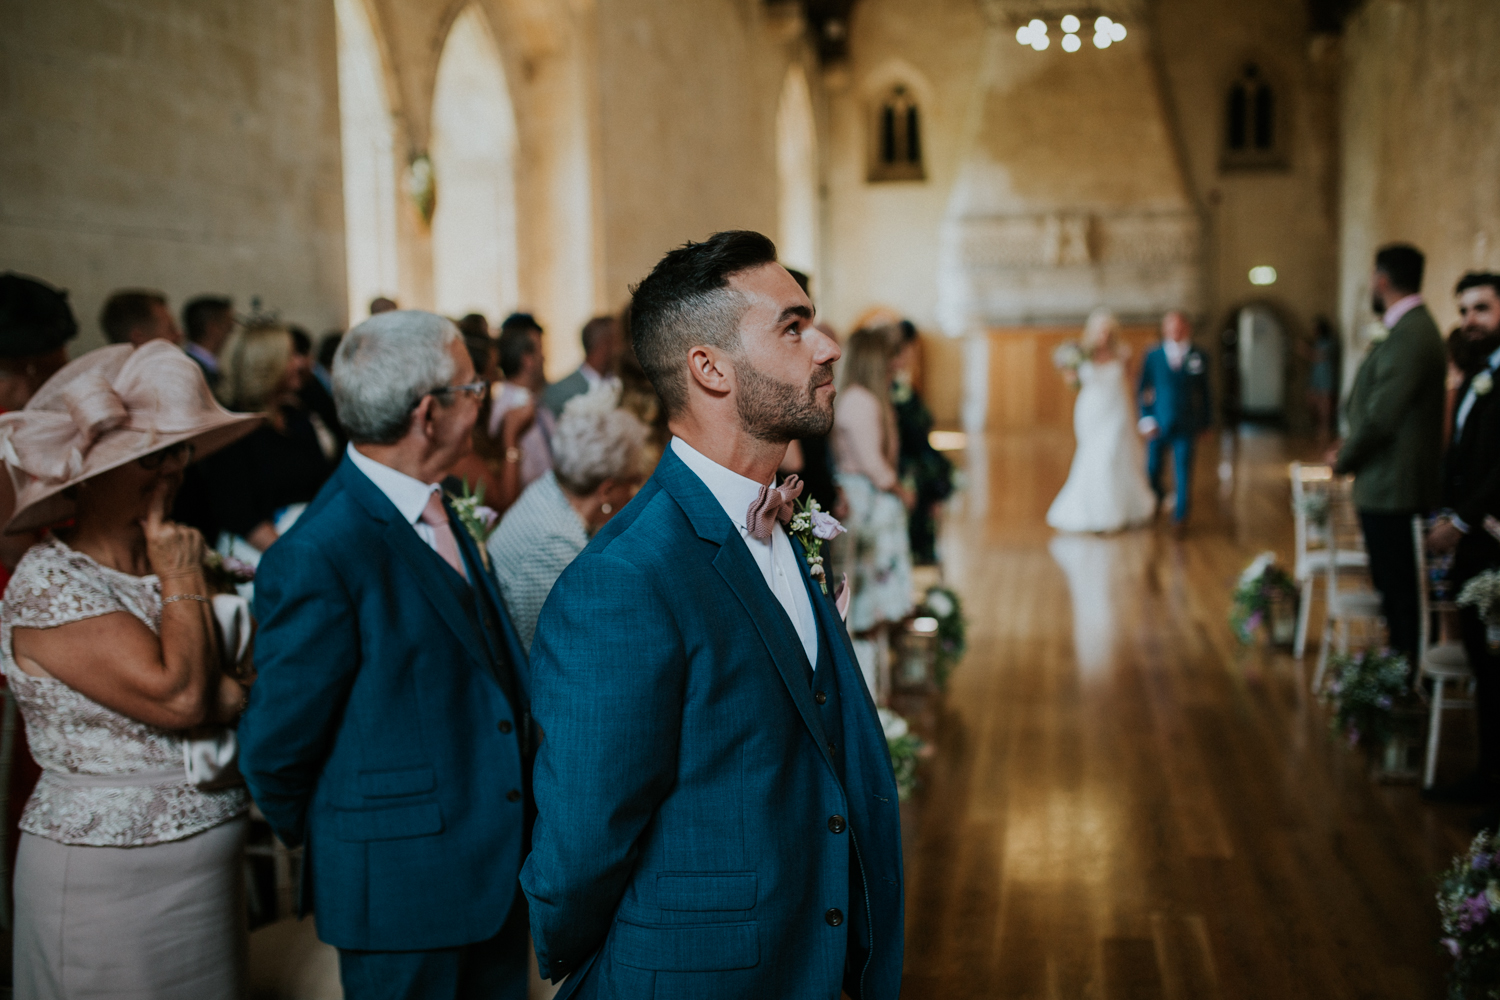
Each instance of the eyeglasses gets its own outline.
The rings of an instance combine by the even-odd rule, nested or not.
[[[184,441],[140,457],[136,460],[143,470],[153,471],[162,467],[167,461],[178,458],[184,458],[184,464],[191,463],[195,448],[192,442]]]
[[[431,390],[426,394],[441,397],[450,397],[458,395],[467,395],[481,402],[489,392],[489,382],[481,380],[463,384],[441,386]]]

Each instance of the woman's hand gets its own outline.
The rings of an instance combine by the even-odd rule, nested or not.
[[[166,520],[166,504],[170,489],[168,481],[164,478],[154,490],[147,516],[141,522],[147,546],[147,555],[152,569],[163,583],[163,593],[167,590],[166,583],[168,579],[202,579],[203,570],[204,541],[197,529]]]
[[[537,403],[534,398],[526,403],[508,410],[503,416],[500,435],[502,444],[507,449],[518,446],[519,441],[535,420]]]

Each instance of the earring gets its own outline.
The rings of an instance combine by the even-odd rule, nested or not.
[[[601,505],[601,512],[605,514],[610,514],[613,510],[613,506],[606,502]]]

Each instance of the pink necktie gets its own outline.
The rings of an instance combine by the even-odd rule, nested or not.
[[[803,485],[796,475],[789,475],[779,488],[762,485],[757,496],[748,509],[746,526],[751,536],[762,542],[770,540],[775,522],[788,523],[793,515],[795,502],[803,491]]]
[[[434,534],[436,551],[452,568],[467,580],[467,573],[459,553],[451,525],[439,493],[432,492],[421,515],[421,520],[432,528]]]

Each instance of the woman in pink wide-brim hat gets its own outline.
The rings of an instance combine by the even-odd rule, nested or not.
[[[253,431],[260,417],[228,412],[215,402],[197,365],[166,341],[104,347],[73,361],[50,378],[22,410],[0,415],[0,451],[16,493],[7,532],[52,527],[53,532],[23,555],[0,606],[0,665],[22,711],[31,752],[44,771],[23,815],[15,876],[14,989],[18,996],[132,995],[159,998],[230,998],[243,992],[245,940],[241,865],[248,799],[242,783],[190,780],[184,752],[233,722],[248,693],[249,677],[236,679],[223,666],[200,533],[167,519],[186,464]]]

